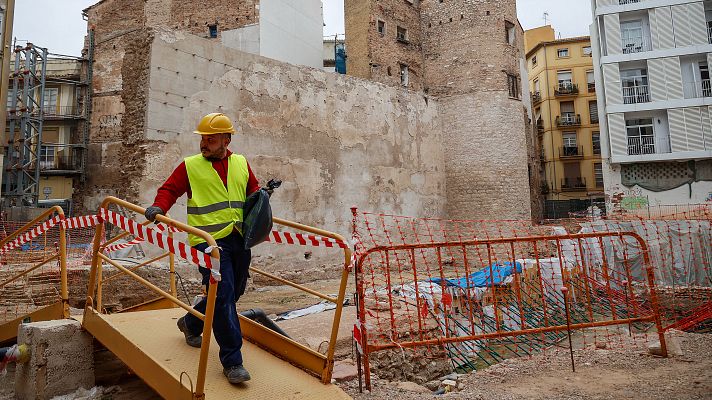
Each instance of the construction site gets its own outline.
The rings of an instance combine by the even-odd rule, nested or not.
[[[545,219],[538,135],[527,78],[524,37],[515,0],[344,0],[345,39],[323,37],[323,1],[253,0],[101,0],[81,11],[87,28],[81,56],[54,54],[40,43],[9,41],[13,23],[4,23],[3,89],[7,91],[0,225],[0,399],[29,399],[414,399],[444,396],[455,399],[712,399],[712,202],[632,205],[618,195],[569,218]],[[213,113],[225,114],[235,125],[230,150],[249,161],[247,168],[263,185],[275,177],[283,183],[269,198],[273,225],[265,241],[252,248],[247,287],[236,303],[244,364],[252,379],[235,385],[226,379],[217,325],[222,258],[228,257],[215,236],[191,221],[194,200],[181,195],[173,207],[149,221],[147,212],[178,164],[203,150],[197,122]],[[202,322],[202,341],[192,348],[180,324],[186,312]],[[13,0],[3,2],[4,20],[12,20]]]

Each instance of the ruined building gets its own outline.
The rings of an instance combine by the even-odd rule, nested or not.
[[[75,201],[87,211],[94,211],[105,195],[115,195],[145,206],[150,205],[157,189],[184,157],[198,152],[198,140],[192,132],[201,115],[220,110],[234,119],[238,132],[230,148],[245,155],[261,182],[276,176],[285,182],[272,199],[274,215],[344,233],[349,232],[353,204],[365,211],[438,218],[515,218],[528,220],[531,216],[529,184],[527,174],[527,120],[520,82],[521,29],[504,23],[516,20],[514,4],[471,7],[467,2],[447,2],[460,19],[451,22],[468,26],[460,43],[450,34],[451,49],[440,47],[450,16],[440,25],[439,3],[417,5],[426,17],[414,29],[430,34],[433,40],[422,43],[422,70],[412,72],[413,82],[423,73],[423,88],[408,88],[324,71],[240,51],[223,42],[224,37],[253,23],[261,24],[268,0],[257,3],[233,0],[234,6],[213,13],[211,4],[225,1],[210,0],[188,12],[184,1],[105,0],[84,11],[95,36],[94,66],[88,180],[75,195]],[[330,273],[316,253],[309,260],[272,249],[264,257],[276,256],[268,268],[288,276]],[[174,218],[185,219],[184,198],[169,211]],[[349,60],[358,59],[348,43]],[[209,30],[217,19],[217,37]],[[347,22],[354,11],[347,2]],[[238,4],[248,4],[254,9],[253,14]]]
[[[424,96],[436,100],[443,124],[448,218],[506,218],[529,219],[531,215],[538,216],[540,207],[538,160],[529,116],[530,102],[527,88],[522,86],[522,77],[526,75],[523,46],[523,32],[517,21],[515,1],[431,0],[345,0],[347,47],[349,51],[347,74],[423,92]]]

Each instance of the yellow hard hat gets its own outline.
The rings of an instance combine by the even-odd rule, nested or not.
[[[200,121],[194,133],[204,135],[209,135],[221,133],[229,133],[234,134],[236,132],[229,117],[221,113],[210,113],[203,117]]]

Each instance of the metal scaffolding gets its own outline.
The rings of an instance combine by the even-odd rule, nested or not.
[[[39,191],[40,169],[39,156],[42,150],[42,131],[44,116],[43,106],[44,102],[46,67],[48,53],[46,48],[37,47],[29,42],[25,47],[15,46],[14,72],[11,74],[12,84],[8,114],[9,125],[8,148],[5,164],[6,174],[4,196],[11,206],[37,206],[39,198]]]

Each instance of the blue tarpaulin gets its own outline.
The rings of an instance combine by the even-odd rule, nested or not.
[[[494,276],[494,286],[501,285],[504,279],[515,273],[511,262],[494,262],[491,267],[487,266],[469,276],[457,279],[446,279],[447,285],[457,287],[464,289],[478,287],[488,287],[493,285],[490,275],[490,271]],[[522,263],[516,262],[516,267],[517,273],[522,273]],[[432,278],[430,281],[439,284],[443,281],[441,278]]]

